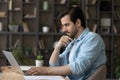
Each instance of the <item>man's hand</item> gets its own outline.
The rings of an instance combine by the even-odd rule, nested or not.
[[[73,39],[66,35],[63,35],[60,39],[56,46],[57,47],[61,48],[61,47],[65,46],[66,47]]]
[[[47,73],[47,67],[34,67],[32,68],[27,71],[26,70],[26,74],[31,75],[46,75]]]
[[[30,69],[27,71],[26,70],[26,74],[31,75],[68,75],[72,73],[69,66],[67,65],[63,66],[53,67],[34,67]]]

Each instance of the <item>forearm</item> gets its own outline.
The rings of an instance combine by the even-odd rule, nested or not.
[[[50,58],[50,61],[49,62],[53,64],[56,64],[54,63],[58,62],[60,50],[63,46],[67,46],[70,42],[71,41],[73,40],[68,36],[65,36],[65,35],[61,37],[59,41],[55,47],[55,48]]]
[[[49,63],[50,62],[53,64],[57,62],[59,57],[60,48],[55,48],[50,58],[50,59]]]
[[[64,65],[66,66],[53,67],[34,67],[30,69],[26,72],[26,74],[33,75],[59,75],[64,76],[68,75],[72,73],[70,69],[69,65]]]
[[[60,75],[64,76],[72,74],[72,73],[69,66],[67,65],[63,66],[55,67],[48,67],[50,68],[46,67],[48,69],[44,70],[48,72],[45,72],[49,75]]]

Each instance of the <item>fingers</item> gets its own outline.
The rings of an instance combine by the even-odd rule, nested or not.
[[[34,73],[31,74],[33,75],[38,75],[38,72],[34,72]]]
[[[58,51],[61,47],[66,47],[73,39],[70,37],[66,35],[63,35],[58,42],[55,47],[55,49],[56,47]]]
[[[69,40],[71,42],[73,39],[70,37],[65,35],[62,37],[66,40]]]
[[[34,75],[38,74],[38,72],[37,68],[32,68],[30,69],[25,73],[29,75]]]
[[[61,43],[65,46],[67,46],[73,39],[68,36],[64,35],[66,36],[62,36],[61,39]]]

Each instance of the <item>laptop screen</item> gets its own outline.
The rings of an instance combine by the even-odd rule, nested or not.
[[[5,56],[9,62],[11,66],[12,66],[16,68],[17,68],[18,71],[16,71],[23,74],[23,72],[20,67],[12,53],[8,51],[3,51],[5,50],[2,51]]]

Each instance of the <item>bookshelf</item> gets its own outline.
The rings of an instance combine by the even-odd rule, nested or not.
[[[35,46],[37,49],[37,36],[39,25],[39,19],[37,18],[39,15],[39,0],[1,0],[0,3],[0,21],[2,25],[2,29],[0,33],[1,37],[0,35],[0,46],[1,44],[0,49],[2,50],[6,50],[13,51],[13,48],[18,40],[19,40],[19,41],[21,45],[22,49],[21,49],[24,53],[23,53],[21,54],[25,54],[25,59],[26,57],[26,62],[24,62],[24,64],[28,64],[32,65],[33,64],[32,60],[30,60],[30,58],[34,60],[35,54],[34,56],[33,49]],[[2,62],[5,62],[0,65],[4,65],[8,64],[6,60],[5,59],[5,58],[1,52],[1,56],[4,61]],[[29,58],[27,53],[26,55],[25,52],[28,51],[29,48]],[[28,59],[29,60],[31,61],[29,63]],[[17,25],[17,27],[15,26],[13,25]],[[14,30],[15,29],[17,30]]]
[[[118,0],[85,0],[84,3],[84,9],[86,14],[86,18],[87,26],[93,31],[101,35],[102,36],[105,43],[106,48],[107,62],[107,78],[118,78],[118,76],[116,77],[120,72],[118,70],[116,74],[116,66],[115,66],[116,64],[118,69],[118,65],[120,66],[118,63],[117,65],[115,61],[118,60],[118,56],[120,55],[119,52],[120,48],[118,39],[119,41],[120,37],[120,30],[119,26],[120,16],[119,18],[120,13],[119,8],[120,10],[120,3],[119,5],[120,1]]]
[[[59,0],[55,1],[53,0],[1,0],[0,3],[0,27],[2,27],[0,33],[0,49],[3,50],[13,51],[15,46],[18,40],[22,51],[22,54],[25,55],[23,60],[24,60],[22,64],[29,65],[35,65],[35,63],[34,61],[39,51],[40,51],[43,56],[43,57],[46,66],[47,65],[48,65],[49,58],[52,52],[54,43],[55,42],[58,40],[61,35],[57,22],[57,20],[56,16],[58,15],[59,11],[66,7],[67,6],[69,1],[65,0]],[[1,52],[0,54],[0,58],[3,63],[0,64],[0,66],[9,64],[6,60],[4,56]],[[17,31],[16,29],[15,31],[10,29],[9,25],[13,27],[10,27],[14,30],[13,25],[17,25],[18,27]],[[46,33],[46,26],[48,31]]]

